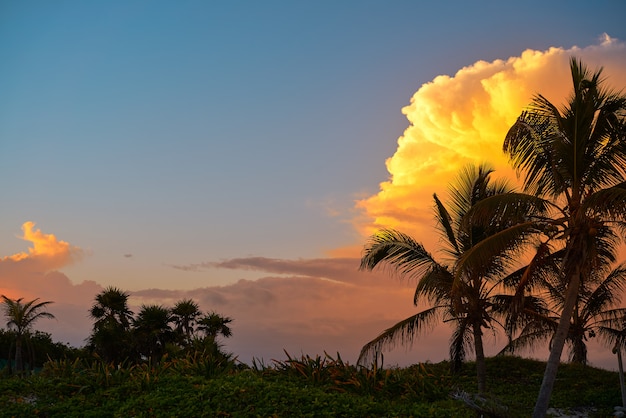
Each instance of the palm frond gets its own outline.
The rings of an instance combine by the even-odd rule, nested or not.
[[[450,340],[450,359],[453,371],[456,372],[460,371],[462,364],[465,360],[468,352],[471,352],[472,348],[472,334],[470,325],[467,317],[459,318],[454,321],[456,326]]]
[[[526,222],[507,228],[488,237],[477,243],[471,248],[464,252],[457,262],[455,268],[455,275],[458,281],[463,274],[482,272],[490,269],[497,262],[506,267],[512,266],[518,261],[513,257],[522,253],[525,245],[530,243],[532,239],[537,232],[537,226],[534,221]]]
[[[444,303],[451,299],[454,277],[449,270],[439,265],[434,265],[429,270],[425,272],[417,283],[414,295],[414,305],[418,305],[421,296],[425,296],[431,303],[437,304]]]
[[[442,312],[443,306],[435,306],[420,312],[395,324],[381,333],[378,337],[364,345],[358,357],[357,364],[366,364],[377,357],[385,349],[393,349],[399,341],[401,345],[408,344],[412,344],[415,338],[424,332],[430,330],[439,319]]]
[[[426,270],[434,265],[438,264],[429,252],[419,243],[404,233],[391,229],[383,229],[371,236],[365,247],[360,266],[360,270],[372,270],[377,266],[382,263],[392,267],[394,271],[403,276],[417,277],[424,273]]]
[[[604,219],[619,220],[626,221],[626,181],[622,181],[614,186],[596,191],[588,196],[584,201],[581,209],[588,213],[592,216],[597,215]]]
[[[435,193],[433,196],[435,202],[436,212],[435,214],[438,225],[441,227],[443,234],[446,238],[446,242],[448,243],[452,250],[453,251],[448,251],[453,255],[458,255],[460,251],[455,233],[451,223],[451,218],[447,210],[443,204],[439,199]]]

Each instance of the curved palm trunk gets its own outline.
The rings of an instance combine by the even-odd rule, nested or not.
[[[478,383],[478,389],[479,393],[484,393],[486,390],[486,367],[484,351],[483,343],[482,338],[482,331],[480,325],[474,325],[473,328],[475,352],[476,356],[477,379]]]
[[[565,301],[557,329],[553,340],[542,383],[532,416],[534,418],[542,418],[546,415],[561,356],[569,329],[571,319],[578,296],[578,292],[580,285],[580,270],[578,266],[568,286]]]

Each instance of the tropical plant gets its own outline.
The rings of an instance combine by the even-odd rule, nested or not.
[[[372,236],[365,247],[360,269],[371,270],[383,263],[402,275],[418,279],[413,301],[416,307],[423,297],[430,303],[430,307],[392,326],[362,348],[358,362],[362,363],[370,358],[377,358],[384,348],[391,347],[398,341],[402,343],[412,343],[414,338],[439,321],[453,323],[454,329],[450,344],[450,356],[454,371],[458,370],[465,358],[467,351],[473,349],[476,356],[478,387],[482,393],[486,388],[486,370],[483,343],[483,329],[493,329],[499,318],[504,318],[511,297],[499,294],[505,273],[513,267],[514,257],[510,257],[525,244],[525,228],[516,234],[517,242],[510,244],[499,253],[474,264],[468,256],[469,252],[479,247],[485,238],[521,221],[512,217],[506,222],[479,227],[468,223],[467,215],[475,204],[488,197],[511,193],[505,181],[495,181],[491,179],[492,170],[484,165],[478,167],[469,167],[460,173],[457,183],[451,186],[449,209],[434,195],[437,225],[444,246],[442,251],[447,257],[445,262],[439,262],[419,243],[407,235],[393,229],[382,229]]]
[[[165,352],[166,344],[174,342],[176,338],[176,334],[172,329],[170,325],[172,321],[171,311],[167,308],[160,305],[142,305],[133,324],[133,333],[135,337],[136,348],[141,356],[150,359],[153,365],[158,362]]]
[[[92,333],[88,339],[88,346],[106,361],[119,363],[128,358],[133,354],[131,348],[132,344],[130,332],[133,312],[128,308],[128,300],[129,294],[115,287],[110,286],[106,288],[95,297],[95,302],[89,311],[91,318],[95,319]]]
[[[7,319],[7,327],[14,332],[15,353],[14,358],[16,371],[21,373],[24,369],[23,358],[24,343],[28,344],[31,329],[36,321],[42,318],[54,318],[54,315],[45,310],[47,306],[54,302],[50,301],[39,302],[39,298],[26,302],[22,302],[24,298],[12,299],[4,295],[1,295],[4,305],[4,313]],[[35,357],[31,354],[31,358]]]
[[[567,103],[559,108],[542,95],[536,95],[528,109],[524,111],[507,133],[503,148],[510,158],[514,167],[523,178],[524,192],[544,199],[553,206],[553,217],[535,225],[541,228],[554,248],[562,250],[561,266],[564,294],[563,305],[556,332],[553,338],[541,388],[537,400],[533,417],[543,417],[546,413],[564,345],[568,337],[571,320],[584,279],[598,263],[614,261],[617,238],[613,231],[624,231],[626,216],[626,188],[624,168],[626,164],[626,96],[603,87],[602,68],[592,73],[582,62],[572,58],[570,62],[573,91]]]
[[[232,331],[228,324],[232,322],[232,318],[221,316],[219,313],[211,312],[204,315],[198,322],[198,330],[204,333],[205,337],[214,340],[220,335],[226,338],[230,337],[232,335]]]
[[[597,268],[592,271],[590,276],[584,278],[578,300],[575,305],[566,341],[569,348],[569,359],[571,363],[587,364],[587,339],[598,336],[607,341],[611,341],[613,335],[621,329],[623,320],[626,316],[626,308],[614,308],[620,303],[622,293],[626,287],[626,265],[621,264],[604,276],[605,268]],[[546,297],[556,309],[547,313],[531,312],[533,320],[526,323],[520,334],[505,347],[502,351],[513,353],[517,350],[532,347],[538,342],[549,340],[553,337],[558,326],[559,314],[565,301],[563,282],[559,276],[547,276],[553,280],[543,283],[546,290]]]
[[[174,322],[176,331],[179,335],[183,344],[188,346],[194,335],[194,326],[198,318],[202,314],[197,303],[190,299],[184,299],[177,302],[171,310],[172,320]]]

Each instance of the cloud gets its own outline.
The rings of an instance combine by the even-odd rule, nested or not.
[[[22,226],[23,233],[21,239],[32,243],[27,252],[23,252],[0,258],[0,293],[12,298],[23,298],[27,300],[39,299],[55,302],[49,306],[49,311],[55,315],[56,319],[43,321],[37,324],[37,328],[51,332],[57,339],[77,345],[81,345],[90,326],[90,322],[87,316],[87,309],[96,294],[102,290],[101,286],[92,281],[85,281],[79,284],[73,284],[66,275],[56,270],[83,259],[83,252],[80,248],[58,239],[52,234],[47,234],[35,228],[35,222],[25,222]]]
[[[245,258],[236,258],[214,262],[207,262],[196,264],[172,266],[177,269],[197,272],[212,268],[253,271],[284,275],[294,275],[319,278],[348,283],[363,283],[367,281],[370,285],[379,283],[378,279],[359,273],[360,258],[350,257],[324,258],[290,260],[260,257],[247,257]]]
[[[27,221],[22,226],[23,235],[19,238],[32,243],[32,246],[28,248],[28,252],[22,252],[2,258],[0,262],[21,262],[26,261],[37,262],[50,268],[55,268],[70,264],[81,259],[83,255],[83,251],[80,248],[72,246],[67,242],[58,240],[53,234],[46,234],[35,228],[35,223],[31,221]]]
[[[445,195],[447,184],[460,167],[470,162],[490,161],[502,175],[512,175],[500,148],[506,131],[535,93],[540,92],[556,103],[561,103],[569,91],[568,59],[573,55],[583,59],[590,67],[604,66],[609,85],[626,87],[626,48],[624,43],[605,36],[594,46],[583,48],[552,48],[545,51],[525,50],[520,56],[492,62],[478,62],[461,69],[452,76],[442,75],[421,86],[404,110],[409,126],[399,139],[397,151],[386,163],[391,179],[382,183],[378,194],[358,200],[355,227],[365,235],[380,227],[391,226],[402,230],[433,246],[432,192]],[[130,302],[134,310],[143,303],[158,303],[169,307],[182,298],[193,298],[204,311],[214,310],[233,319],[233,337],[224,341],[226,348],[248,363],[252,358],[285,359],[283,348],[293,355],[340,352],[345,360],[354,362],[362,345],[396,322],[418,312],[412,303],[414,283],[393,278],[384,271],[364,272],[359,271],[359,247],[347,247],[333,251],[334,257],[290,260],[262,257],[235,258],[171,266],[182,274],[202,275],[213,268],[260,273],[258,280],[242,280],[226,286],[216,286],[187,290],[148,289],[132,292]],[[34,229],[34,223],[25,223],[23,238],[34,245],[26,252],[0,259],[0,291],[12,296],[56,301],[50,308],[59,320],[41,324],[40,329],[52,329],[54,338],[80,345],[89,333],[91,324],[86,312],[102,285],[92,282],[74,283],[58,270],[83,257],[80,249]],[[450,330],[444,324],[418,340],[408,354],[403,347],[385,355],[386,362],[405,364],[424,360],[438,361],[446,358]],[[505,340],[486,341],[489,356],[502,347]],[[592,362],[597,362],[606,351],[599,350]],[[537,349],[534,354],[541,358],[548,351]],[[611,359],[602,359],[604,367],[612,367]]]
[[[233,337],[224,341],[227,349],[237,354],[242,361],[250,362],[253,357],[267,359],[285,359],[283,348],[292,355],[334,353],[339,351],[345,360],[355,362],[362,345],[377,336],[379,332],[401,319],[417,312],[412,303],[413,283],[397,280],[382,272],[363,272],[358,270],[359,259],[307,259],[289,260],[249,257],[202,263],[203,268],[219,268],[252,270],[271,274],[256,280],[242,280],[227,286],[219,286],[183,291],[146,290],[133,292],[131,298],[134,305],[145,303],[163,303],[170,306],[181,298],[191,297],[198,302],[204,311],[213,310],[233,318]],[[450,332],[445,328],[431,334],[428,343],[423,342],[420,349],[407,355],[403,349],[398,350],[398,354],[386,357],[389,362],[398,361],[405,363],[446,358],[440,347],[433,343],[441,338],[446,342]]]
[[[571,81],[568,62],[571,56],[580,58],[592,69],[602,66],[609,85],[619,88],[626,86],[626,44],[603,34],[599,44],[584,48],[551,48],[545,51],[526,50],[520,56],[491,62],[480,61],[461,69],[454,76],[441,75],[421,86],[413,96],[410,104],[402,109],[410,124],[398,141],[397,151],[385,163],[391,179],[381,183],[379,193],[356,202],[360,215],[353,223],[365,236],[382,227],[397,228],[419,239],[429,246],[435,245],[437,237],[433,237],[433,192],[445,197],[448,184],[461,167],[469,163],[489,162],[500,175],[515,179],[514,175],[501,149],[506,132],[535,94],[540,93],[556,104],[562,104],[569,93]]]

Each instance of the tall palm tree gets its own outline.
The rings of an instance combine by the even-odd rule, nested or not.
[[[174,342],[176,335],[171,326],[172,318],[171,311],[167,308],[160,305],[142,305],[134,321],[134,330],[136,344],[140,355],[149,358],[154,365],[164,354],[167,343]]]
[[[551,239],[561,241],[564,252],[561,271],[565,292],[563,307],[550,352],[533,416],[542,418],[546,414],[562,351],[569,332],[571,320],[584,277],[588,275],[599,257],[614,258],[615,241],[607,231],[617,227],[623,228],[626,217],[626,188],[624,168],[626,163],[626,96],[603,87],[602,68],[592,73],[582,62],[572,58],[570,62],[573,91],[565,106],[559,108],[541,95],[535,96],[529,108],[524,111],[506,135],[503,150],[509,155],[514,167],[523,178],[525,192],[551,201],[557,210],[548,225],[553,231],[548,233]]]
[[[42,318],[54,318],[54,315],[44,310],[53,301],[38,302],[39,298],[33,300],[28,302],[22,302],[23,298],[13,300],[4,295],[1,295],[4,305],[4,313],[7,319],[7,327],[15,333],[15,366],[17,371],[21,373],[24,369],[23,364],[23,342],[28,339],[31,329],[36,321]]]
[[[92,333],[88,339],[88,345],[97,353],[107,361],[111,361],[120,362],[131,355],[131,341],[130,330],[133,317],[133,313],[128,306],[128,302],[129,294],[115,287],[110,286],[106,288],[95,297],[95,302],[89,311],[91,318],[95,320],[93,327]]]
[[[492,256],[477,263],[472,262],[469,253],[480,246],[486,237],[500,232],[513,224],[520,224],[520,219],[509,218],[507,222],[482,226],[472,225],[467,218],[469,211],[480,201],[492,196],[510,193],[510,189],[504,181],[491,181],[492,170],[484,165],[477,167],[469,167],[461,173],[456,184],[450,188],[449,209],[434,195],[437,225],[444,244],[443,252],[446,256],[445,262],[439,262],[419,243],[406,234],[390,229],[381,230],[371,237],[365,247],[360,266],[361,270],[371,270],[383,263],[404,276],[418,279],[413,301],[416,307],[423,297],[430,303],[430,307],[392,326],[362,348],[358,362],[377,357],[383,348],[393,346],[398,340],[402,343],[412,343],[415,337],[441,320],[453,323],[455,328],[450,342],[450,354],[453,367],[457,369],[465,358],[467,350],[472,348],[476,356],[478,387],[481,392],[485,391],[486,371],[483,343],[483,329],[493,328],[499,318],[504,318],[511,297],[497,294],[503,283],[503,276],[513,267],[513,259],[509,257],[525,243],[526,230],[522,228],[516,233],[516,241]]]
[[[621,264],[604,276],[605,268],[597,268],[593,270],[590,276],[584,278],[579,296],[574,309],[566,342],[569,347],[569,358],[572,363],[587,364],[587,340],[598,335],[606,341],[610,341],[615,332],[621,328],[621,322],[626,316],[626,308],[614,308],[620,303],[622,293],[626,287],[626,264]],[[557,277],[551,282],[543,284],[547,290],[547,298],[558,311],[552,311],[547,314],[535,313],[533,321],[528,321],[517,338],[513,339],[502,352],[513,352],[519,349],[530,347],[538,341],[551,340],[558,326],[559,317],[558,313],[564,304],[565,298],[562,280]]]
[[[176,328],[176,332],[180,335],[184,344],[188,344],[191,340],[194,334],[194,325],[196,324],[197,318],[202,314],[197,303],[190,299],[184,299],[177,302],[171,310],[172,318]]]

